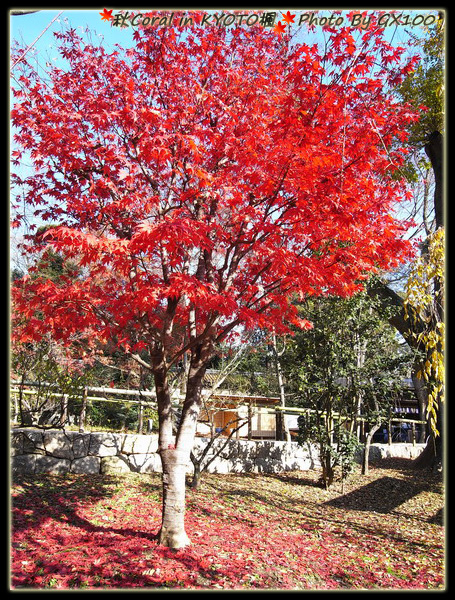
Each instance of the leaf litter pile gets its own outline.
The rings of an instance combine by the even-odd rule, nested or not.
[[[161,504],[161,476],[131,474],[114,476],[48,475],[15,477],[13,484],[11,574],[12,588],[59,589],[135,588],[244,589],[440,589],[444,587],[444,569],[443,484],[440,476],[410,469],[410,461],[383,461],[371,469],[368,477],[356,472],[346,484],[343,495],[337,482],[328,491],[318,485],[319,472],[312,471],[265,475],[252,474],[204,475],[198,490],[187,489],[186,524],[193,545],[176,551],[157,545],[156,535],[160,526]]]

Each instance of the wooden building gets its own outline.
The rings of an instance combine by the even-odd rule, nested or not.
[[[275,407],[280,404],[280,398],[242,395],[226,392],[211,395],[204,403],[200,414],[197,432],[201,435],[205,435],[217,433],[228,436],[235,430],[234,435],[236,439],[277,439],[277,419]]]

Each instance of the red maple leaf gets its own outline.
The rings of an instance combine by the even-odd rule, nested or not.
[[[109,21],[113,19],[112,10],[103,9],[103,12],[98,13],[101,15],[103,21]]]
[[[288,10],[286,14],[282,13],[283,19],[286,23],[290,25],[292,23],[294,23],[295,15],[291,15],[290,11]]]
[[[274,32],[280,35],[285,32],[285,25],[281,23],[281,21],[280,20],[274,28]]]

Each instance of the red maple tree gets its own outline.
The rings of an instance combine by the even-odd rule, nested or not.
[[[44,80],[25,57],[16,67],[12,122],[16,129],[14,163],[30,155],[36,171],[30,176],[12,175],[19,204],[31,206],[42,220],[52,225],[44,235],[29,238],[29,252],[44,241],[79,268],[79,276],[52,281],[28,275],[14,286],[14,305],[23,323],[14,333],[24,342],[50,335],[66,343],[85,336],[86,344],[110,340],[153,372],[159,413],[159,447],[163,468],[163,515],[160,543],[177,548],[189,543],[184,526],[185,470],[194,440],[203,375],[221,340],[241,329],[262,326],[283,333],[290,324],[307,327],[311,324],[298,318],[292,299],[324,294],[352,295],[372,273],[396,266],[410,251],[402,236],[407,226],[390,216],[393,206],[406,197],[405,184],[396,174],[402,159],[406,125],[416,115],[393,99],[391,88],[411,67],[400,63],[402,50],[388,46],[377,27],[360,33],[349,28],[326,30],[326,48],[296,44],[260,26],[228,28],[193,25],[185,28],[152,28],[135,31],[135,48],[108,52],[83,40],[73,29],[56,35],[66,67],[51,69]],[[173,433],[169,375],[186,353],[191,363],[177,436]]]

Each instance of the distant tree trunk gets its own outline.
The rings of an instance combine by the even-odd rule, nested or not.
[[[19,387],[19,405],[20,425],[23,427],[25,424],[25,416],[23,408],[23,391],[24,379],[24,375],[22,375],[21,381]]]
[[[60,402],[60,416],[58,424],[58,428],[59,427],[63,428],[67,422],[68,418],[68,395],[64,393],[61,397]]]
[[[143,430],[144,420],[144,405],[142,401],[142,397],[143,396],[139,395],[138,414],[138,426],[137,428],[138,434],[142,434]],[[146,389],[146,373],[142,365],[140,366],[139,385],[139,392],[144,389]]]
[[[283,373],[280,358],[282,352],[278,354],[275,332],[272,335],[272,342],[271,346],[274,357],[276,371],[279,388],[280,398],[280,403],[281,407],[285,408],[285,393]],[[276,436],[277,440],[290,442],[291,440],[289,429],[284,412],[280,412],[276,421],[277,427]]]
[[[334,469],[330,452],[327,452],[321,449],[322,474],[322,478],[326,489],[327,489],[332,485],[334,478]]]
[[[433,170],[435,183],[434,196],[434,202],[436,229],[444,225],[443,185],[444,172],[443,171],[444,162],[443,157],[443,135],[438,131],[434,131],[428,136],[428,141],[424,148],[425,152],[430,160]]]
[[[419,409],[419,420],[425,420],[426,410],[428,400],[427,393],[425,386],[421,379],[418,378],[416,374],[419,369],[418,365],[414,365],[412,375],[412,379],[414,387],[415,392],[417,397]],[[425,443],[426,437],[426,426],[423,424],[420,425],[419,437],[418,442],[421,443]]]
[[[138,408],[138,426],[137,428],[138,434],[142,434],[143,428],[143,405],[142,401],[139,401]]]
[[[369,471],[369,454],[370,448],[374,434],[378,431],[381,426],[381,423],[375,423],[370,429],[366,437],[363,454],[362,465],[362,474],[367,475]]]
[[[196,489],[199,485],[201,476],[202,475],[201,460],[197,459],[193,453],[194,452],[191,452],[190,457],[191,460],[194,468],[193,475],[190,486],[192,489]]]
[[[247,439],[250,440],[252,439],[252,412],[251,399],[248,404],[248,422]]]
[[[79,433],[84,433],[85,429],[86,418],[87,402],[88,390],[87,385],[84,389],[83,395],[82,402],[81,410],[79,418]]]

